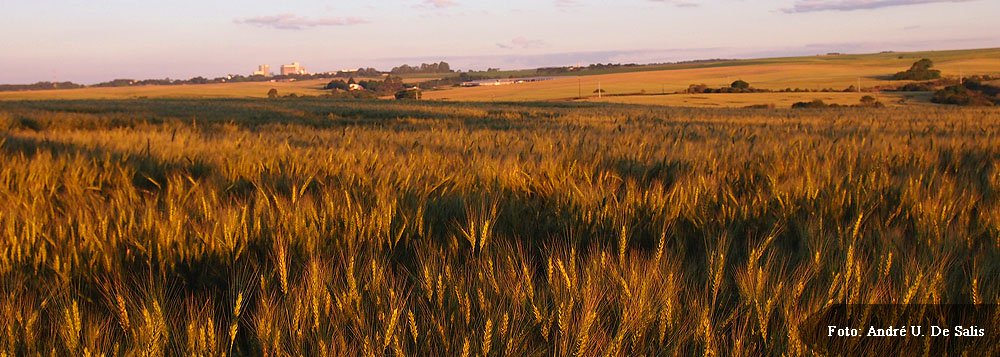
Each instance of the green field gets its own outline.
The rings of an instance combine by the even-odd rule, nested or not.
[[[0,355],[579,355],[812,355],[800,324],[812,314],[838,303],[1000,303],[1000,109],[943,107],[845,108],[810,110],[699,109],[588,103],[467,103],[329,100],[316,98],[281,99],[162,99],[0,102],[0,324]],[[999,353],[992,339],[983,355]]]

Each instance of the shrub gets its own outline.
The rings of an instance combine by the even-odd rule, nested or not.
[[[342,90],[346,91],[350,89],[349,83],[341,79],[337,79],[330,81],[325,87],[325,89],[330,90]]]
[[[687,93],[703,93],[707,92],[709,89],[708,85],[702,84],[691,84],[687,90]]]
[[[751,87],[749,83],[745,81],[741,80],[735,80],[730,86],[731,88],[738,89],[744,89],[742,90],[750,89]]]
[[[909,83],[898,88],[897,91],[908,92],[913,92],[934,91],[934,85],[928,82],[920,82],[918,83]]]
[[[422,96],[421,90],[416,88],[406,89],[395,92],[395,99],[400,100],[420,100]]]
[[[880,108],[884,107],[884,104],[879,101],[874,97],[870,95],[864,95],[860,100],[860,106],[865,107],[869,107]]]
[[[267,92],[268,98],[277,98],[278,96],[278,91],[274,88],[272,88]]]
[[[993,102],[987,98],[981,93],[977,91],[971,90],[962,85],[952,85],[936,92],[931,100],[933,103],[966,106],[992,106]]]
[[[931,69],[934,63],[930,60],[925,58],[916,62],[906,71],[896,73],[892,78],[894,80],[928,80],[940,78],[940,71]]]
[[[339,99],[377,99],[378,97],[376,94],[370,91],[363,90],[347,91],[338,90],[334,90],[329,94],[324,97]]]
[[[829,106],[824,101],[819,99],[815,99],[815,100],[807,102],[799,102],[792,104],[792,108],[800,109],[805,108],[824,108]]]

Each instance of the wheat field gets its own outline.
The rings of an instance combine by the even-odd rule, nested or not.
[[[609,102],[716,107],[740,106],[729,103],[729,95],[684,103],[672,96],[640,96],[634,94],[649,94],[672,93],[686,90],[691,84],[705,84],[711,87],[727,87],[734,81],[740,79],[747,81],[756,88],[775,90],[802,88],[812,90],[833,89],[839,91],[859,84],[863,88],[892,85],[906,82],[886,80],[894,73],[905,70],[914,62],[922,58],[932,59],[945,77],[979,74],[1000,75],[1000,49],[969,50],[796,57],[742,60],[673,65],[649,66],[640,71],[624,73],[612,73],[574,77],[556,77],[552,80],[512,85],[452,88],[424,93],[424,98],[457,101],[522,101],[567,100],[579,97],[593,97],[598,87],[615,96],[602,99]],[[828,93],[803,93],[807,101],[822,97]],[[761,99],[748,104],[768,104],[775,99]]]
[[[168,100],[0,102],[0,355],[506,355],[810,355],[798,326],[810,314],[836,303],[997,303],[1000,298],[1000,170],[1000,109],[928,107],[818,109],[814,110],[688,109],[601,104],[358,102],[301,98],[272,100]]]

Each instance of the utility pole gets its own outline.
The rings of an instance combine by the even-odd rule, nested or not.
[[[861,93],[859,92],[863,91],[861,89],[861,79],[859,76],[858,79],[857,92]]]

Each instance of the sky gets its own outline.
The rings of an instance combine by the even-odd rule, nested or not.
[[[39,81],[70,81],[87,84],[116,79],[217,77],[229,74],[250,74],[260,64],[269,64],[274,72],[282,63],[301,62],[311,73],[363,67],[386,69],[405,63],[448,61],[454,69],[525,68],[596,63],[655,63],[714,58],[749,58],[841,52],[850,53],[1000,47],[1000,0],[516,0],[494,1],[452,0],[362,0],[351,1],[281,0],[4,0],[0,18],[0,83],[31,83]]]

